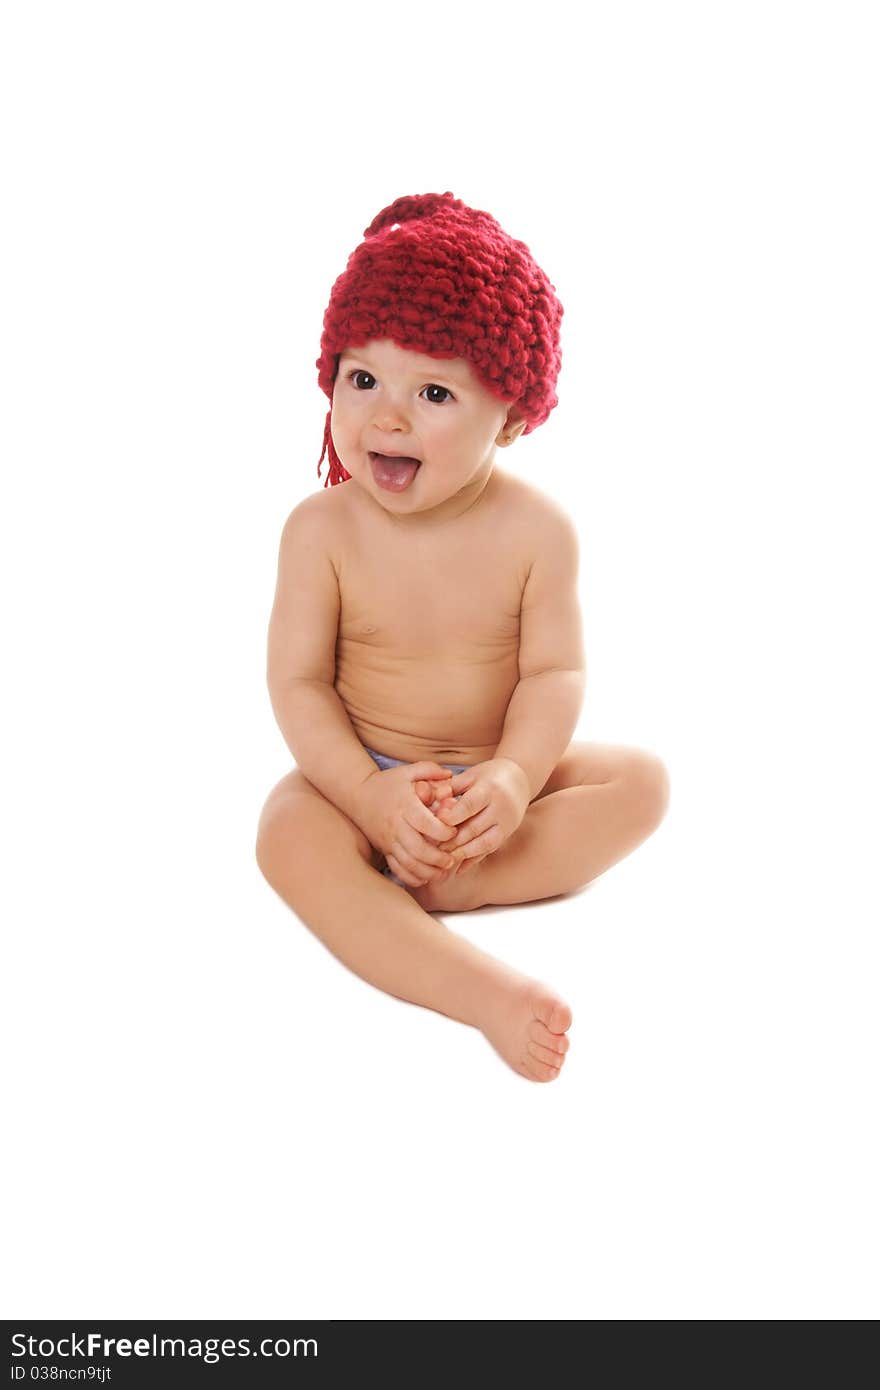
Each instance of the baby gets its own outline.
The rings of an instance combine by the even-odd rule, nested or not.
[[[321,341],[319,383],[331,401],[323,440],[331,468],[324,486],[294,508],[283,527],[268,641],[268,685],[275,717],[298,766],[273,788],[262,811],[256,845],[257,863],[271,886],[344,964],[388,993],[478,1027],[510,1067],[532,1081],[557,1078],[568,1050],[572,1011],[555,990],[506,966],[428,915],[565,895],[593,880],[643,842],[661,822],[668,800],[668,774],[658,757],[635,748],[571,741],[583,705],[585,664],[577,589],[578,533],[558,503],[497,465],[495,453],[544,422],[555,405],[562,305],[525,243],[510,238],[489,214],[470,208],[449,193],[401,197],[376,216],[333,287]]]

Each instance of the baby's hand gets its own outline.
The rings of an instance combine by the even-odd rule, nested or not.
[[[416,791],[423,802],[439,819],[441,811],[451,809],[461,794],[450,791],[451,777],[446,779],[422,780],[415,784]],[[464,857],[452,868],[441,872],[438,877],[442,880],[476,867],[489,854],[488,850],[484,854],[472,857]],[[456,837],[445,842],[434,840],[430,841],[439,847],[442,843],[444,851],[451,854],[462,841],[462,836],[469,822],[465,822],[458,828]]]
[[[438,810],[438,818],[446,825],[458,827],[457,838],[445,842],[444,847],[459,863],[473,860],[477,862],[502,846],[521,823],[529,806],[530,792],[527,776],[521,767],[510,758],[494,758],[472,766],[452,779],[451,790],[455,799]]]
[[[375,771],[359,785],[354,818],[372,844],[385,855],[388,866],[401,882],[410,886],[422,886],[430,879],[438,878],[451,863],[451,859],[440,847],[445,840],[454,837],[456,831],[444,825],[430,810],[428,803],[443,802],[443,785],[450,782],[449,771],[431,760],[424,760],[416,764]],[[421,794],[416,790],[420,782],[423,786]]]
[[[422,780],[415,783],[414,787],[419,798],[435,816],[439,816],[440,809],[454,805],[454,796],[449,790],[451,775],[447,778]],[[438,878],[443,879],[459,871],[457,866],[440,872]],[[431,844],[440,848],[441,844],[446,852],[446,844],[441,841],[425,836]],[[449,845],[454,846],[456,842],[454,837]]]

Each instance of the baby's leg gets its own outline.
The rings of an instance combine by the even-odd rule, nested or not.
[[[332,953],[361,977],[389,993],[479,1028],[509,1065],[529,1079],[550,1080],[557,1076],[569,1043],[565,1034],[571,1022],[570,1010],[549,987],[516,972],[457,935],[423,910],[411,895],[376,872],[381,859],[360,829],[296,770],[283,779],[270,794],[261,817],[256,846],[257,863],[269,883]]]

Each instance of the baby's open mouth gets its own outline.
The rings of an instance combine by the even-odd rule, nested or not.
[[[369,455],[374,478],[377,484],[386,491],[401,492],[409,488],[422,462],[414,457],[388,456],[371,451]]]
[[[371,451],[370,454],[371,459],[377,460],[381,460],[392,465],[396,464],[403,465],[407,463],[414,463],[419,466],[422,461],[410,456],[390,455],[386,455]]]

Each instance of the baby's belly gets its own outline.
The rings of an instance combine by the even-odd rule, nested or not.
[[[395,660],[375,652],[366,659],[346,653],[344,643],[337,648],[336,688],[361,743],[375,751],[410,762],[429,759],[444,763],[474,764],[492,757],[500,741],[508,704],[518,681],[517,651],[500,656],[497,650],[484,660],[468,661]]]

